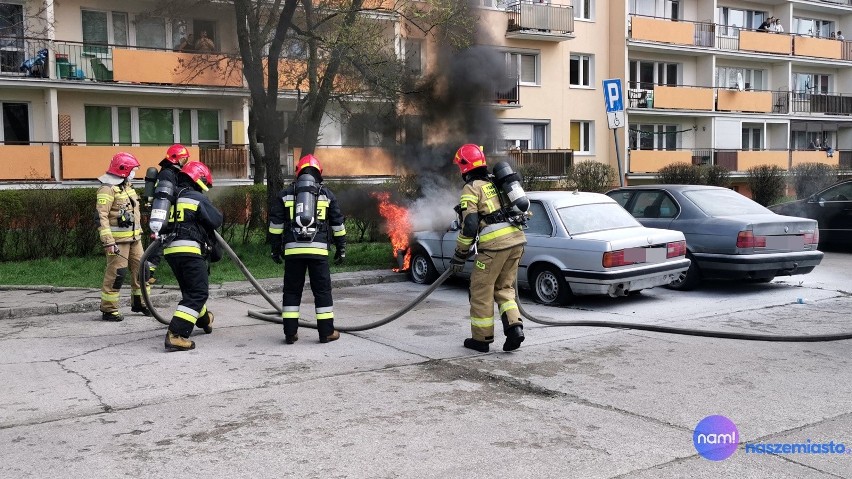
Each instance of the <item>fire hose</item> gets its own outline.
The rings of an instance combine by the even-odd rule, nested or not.
[[[556,321],[535,317],[523,308],[518,293],[519,289],[516,278],[515,291],[515,299],[521,316],[534,323],[554,327],[594,327],[637,330],[669,334],[741,340],[777,342],[826,342],[852,339],[852,332],[816,335],[779,335],[691,329],[638,323],[594,320],[582,321]],[[253,318],[275,323],[282,324],[282,319],[276,313],[280,314],[281,308],[257,281],[232,249],[216,231],[216,240],[252,285],[275,309],[264,311],[248,311],[248,315]],[[394,321],[408,312],[430,295],[452,275],[452,269],[448,269],[414,300],[402,309],[378,321],[358,326],[334,327],[341,332],[352,332],[363,331],[379,327]],[[160,323],[168,325],[169,321],[162,317],[153,306],[148,295],[148,288],[142,287],[142,294],[144,302],[153,315]],[[140,261],[143,266],[152,252],[162,240],[158,237],[145,251]],[[316,329],[316,323],[299,321],[300,326]],[[140,281],[144,282],[144,272],[140,267]]]

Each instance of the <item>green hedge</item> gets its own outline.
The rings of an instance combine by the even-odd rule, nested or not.
[[[95,212],[96,188],[0,190],[0,261],[26,260],[43,258],[82,257],[101,254]],[[214,204],[223,212],[224,223],[220,233],[230,245],[266,244],[267,236],[267,199],[265,185],[215,187],[208,193]],[[341,207],[345,216],[349,242],[388,241],[381,229],[381,219],[377,212],[376,201],[370,193],[381,190],[396,191],[399,185],[392,184],[379,186],[343,182],[329,185],[341,199]],[[147,208],[143,208],[142,222],[147,234]],[[148,241],[146,233],[145,247]]]

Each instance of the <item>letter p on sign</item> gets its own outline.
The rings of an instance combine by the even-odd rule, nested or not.
[[[621,79],[608,79],[603,81],[603,88],[605,96],[606,106],[607,113],[611,112],[622,111],[624,110],[622,97]]]

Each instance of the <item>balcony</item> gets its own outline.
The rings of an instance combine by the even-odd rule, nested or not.
[[[798,114],[810,113],[814,114],[837,115],[852,115],[852,95],[846,94],[829,93],[819,94],[803,92],[792,92],[790,95],[790,106],[791,112]]]
[[[717,165],[723,167],[732,172],[742,173],[755,166],[772,165],[787,170],[792,166],[807,162],[821,163],[833,166],[846,170],[852,169],[852,151],[834,151],[831,157],[826,151],[800,150],[738,150],[710,149],[699,149],[653,150],[628,150],[628,172],[635,174],[650,174],[657,173],[661,168],[676,163],[690,163],[698,165]]]
[[[566,5],[551,5],[543,3],[534,3],[530,1],[522,1],[507,6],[508,24],[505,36],[513,39],[561,42],[573,38],[574,22],[573,7]]]
[[[629,40],[635,41],[701,47],[712,49],[745,53],[760,53],[790,57],[803,57],[820,59],[852,61],[852,41],[843,41],[825,38],[795,35],[786,33],[778,34],[704,22],[699,22],[630,15]]]
[[[493,102],[495,107],[504,108],[516,108],[520,107],[519,95],[520,87],[519,78],[515,77],[504,79],[506,80],[500,83],[506,85],[512,85],[506,89],[498,89],[495,93]]]
[[[573,150],[556,150],[541,149],[537,150],[509,150],[508,155],[514,159],[516,165],[521,168],[534,168],[538,169],[546,176],[562,176],[566,175],[573,164]]]
[[[0,181],[27,181],[48,180],[53,177],[51,169],[51,146],[47,144],[36,144],[23,145],[0,144]]]

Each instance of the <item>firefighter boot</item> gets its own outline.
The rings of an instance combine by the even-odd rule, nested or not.
[[[464,340],[464,347],[478,351],[483,353],[489,351],[489,343],[481,341],[476,340],[472,338],[468,338]]]
[[[141,295],[134,295],[132,298],[131,312],[137,312],[141,313],[145,316],[152,316],[151,312],[144,303]]]
[[[117,311],[112,312],[102,312],[102,321],[119,322],[124,320],[123,315]]]
[[[201,329],[207,334],[211,334],[213,330],[212,325],[214,320],[214,316],[212,312],[208,311],[199,318],[196,323],[196,327]]]
[[[283,322],[285,337],[285,344],[291,344],[295,343],[298,339],[298,318],[285,318]]]
[[[168,330],[165,340],[165,347],[167,351],[186,351],[191,350],[195,348],[195,343],[187,338],[182,337]]]
[[[333,323],[333,319],[325,319],[317,322],[317,327],[319,335],[319,339],[320,343],[327,343],[339,339],[340,333],[334,329]]]
[[[518,349],[520,345],[525,339],[523,331],[523,324],[516,324],[505,331],[506,339],[502,349],[505,351],[512,351]]]

